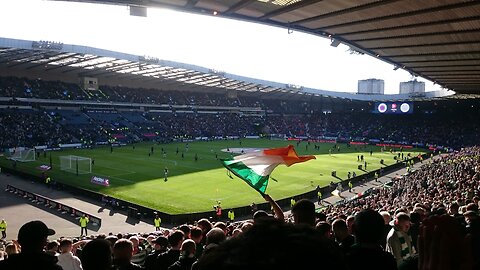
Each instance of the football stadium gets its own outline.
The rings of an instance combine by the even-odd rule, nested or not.
[[[202,269],[311,268],[349,269],[479,269],[480,230],[480,50],[479,1],[430,1],[208,0],[92,1],[74,0],[28,1],[27,5],[16,2],[1,4],[13,11],[2,19],[12,21],[0,34],[0,182],[3,188],[0,198],[0,269]],[[242,66],[246,69],[219,69],[215,61],[225,61],[225,67]],[[293,48],[273,34],[299,42]],[[177,58],[166,58],[170,42]],[[212,66],[199,64],[202,57],[211,60]],[[202,19],[209,20],[216,27],[203,26]],[[268,36],[272,44],[264,44],[260,36]],[[318,45],[318,56],[308,50]],[[22,22],[13,14],[23,11]],[[44,18],[37,14],[39,9],[45,10]],[[206,51],[203,42],[214,51]],[[289,62],[302,56],[301,62]]]

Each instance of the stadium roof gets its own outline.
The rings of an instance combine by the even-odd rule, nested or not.
[[[138,88],[156,88],[168,90],[211,91],[222,90],[230,90],[244,92],[260,97],[264,96],[300,100],[306,97],[326,97],[356,100],[372,101],[377,100],[422,100],[452,95],[455,92],[445,90],[421,93],[390,95],[364,95],[351,93],[337,92],[308,88],[300,86],[250,78],[226,73],[221,71],[183,63],[168,61],[146,56],[135,55],[78,45],[72,45],[47,41],[34,41],[0,38],[0,68],[14,73],[25,74],[38,74],[63,81],[67,77],[73,77],[77,78],[90,77],[98,78],[100,84],[110,81],[117,85],[126,82],[133,83]]]
[[[144,7],[160,7],[209,15],[213,15],[274,25],[330,38],[333,46],[343,43],[350,46],[353,52],[374,56],[392,64],[392,68],[396,69],[400,68],[435,82],[445,88],[450,89],[462,94],[480,94],[480,0],[453,0],[431,1],[405,0],[351,0],[347,1],[329,0],[141,0],[56,0],[60,1],[69,1],[128,5],[140,10]]]

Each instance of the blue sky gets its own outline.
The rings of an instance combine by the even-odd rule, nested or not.
[[[94,47],[135,54],[153,56],[163,59],[198,65],[244,76],[326,90],[346,92],[356,92],[358,79],[376,78],[385,80],[385,94],[398,94],[399,82],[411,80],[410,74],[400,69],[395,71],[391,65],[366,55],[350,55],[346,46],[331,47],[328,39],[298,32],[288,33],[286,29],[210,16],[190,14],[161,9],[148,9],[148,18],[130,16],[127,6],[119,6],[37,0],[2,0],[2,7],[0,13],[0,37],[34,40],[47,40]],[[439,90],[439,86],[420,78],[416,79],[426,81],[426,91]]]

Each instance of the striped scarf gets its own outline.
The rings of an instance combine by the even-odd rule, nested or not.
[[[415,251],[413,245],[410,250],[406,237],[408,237],[408,239],[411,244],[411,238],[409,235],[405,235],[405,234],[398,230],[395,230],[395,234],[396,233],[400,243],[401,247],[401,255],[403,259],[406,259],[410,257]]]

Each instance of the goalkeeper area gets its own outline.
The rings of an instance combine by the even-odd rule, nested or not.
[[[79,174],[90,174],[92,171],[92,162],[91,158],[79,156],[72,155],[68,155],[66,156],[60,156],[60,170],[72,173]]]
[[[35,151],[36,150],[32,148],[28,148],[18,147],[20,148],[15,148],[10,150],[10,154],[9,159],[12,160],[20,162],[28,162],[35,161],[35,155],[36,157]]]
[[[394,152],[390,152],[390,148],[383,149],[379,146],[367,145],[352,145],[329,143],[302,142],[279,140],[257,139],[178,142],[163,144],[148,142],[116,147],[102,146],[93,148],[65,149],[58,151],[50,151],[45,155],[40,155],[34,162],[18,162],[15,169],[35,176],[40,176],[39,166],[52,164],[52,169],[46,173],[55,181],[90,190],[128,201],[170,214],[181,214],[211,211],[219,199],[224,209],[247,206],[254,202],[258,204],[266,201],[255,190],[234,175],[230,178],[220,160],[259,149],[283,147],[292,144],[299,155],[315,155],[316,159],[288,167],[281,165],[272,172],[266,193],[276,200],[287,198],[314,190],[318,186],[328,186],[331,181],[335,183],[348,178],[348,173],[359,175],[396,163],[400,151],[397,147]],[[404,156],[409,154],[413,157],[428,151],[428,149],[404,148],[402,152]],[[91,182],[93,176],[108,180],[109,186]],[[0,167],[13,168],[10,160],[0,157]],[[168,178],[165,182],[165,168],[168,168]],[[359,160],[362,154],[365,161]],[[331,175],[335,169],[336,176]],[[77,163],[79,174],[76,174]],[[368,167],[364,168],[366,160]]]

